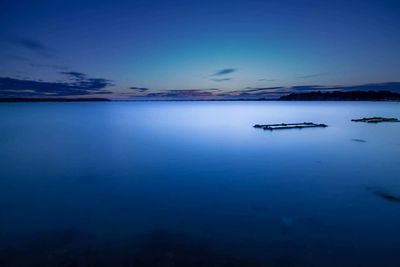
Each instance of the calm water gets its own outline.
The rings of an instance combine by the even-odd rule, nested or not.
[[[0,266],[31,266],[33,261],[47,261],[55,246],[68,246],[69,251],[79,250],[82,243],[94,249],[112,250],[124,243],[136,243],[130,248],[137,254],[143,244],[137,240],[149,239],[158,242],[160,238],[191,247],[203,246],[219,257],[232,256],[265,266],[400,266],[400,202],[382,196],[400,196],[400,123],[367,124],[351,122],[352,118],[372,116],[400,117],[400,103],[308,102],[149,102],[137,103],[121,102],[117,103],[20,103],[0,104],[0,245],[3,251],[0,255]],[[304,122],[326,123],[330,127],[297,130],[265,131],[251,127],[258,123]],[[25,252],[43,243],[50,244],[43,255]],[[192,248],[177,252],[193,258],[201,254]],[[74,245],[71,249],[71,240],[64,236],[73,236]],[[146,254],[153,254],[147,247]]]

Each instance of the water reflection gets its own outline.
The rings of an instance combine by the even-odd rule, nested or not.
[[[2,172],[0,183],[0,242],[4,266],[32,266],[29,262],[55,253],[54,262],[45,263],[63,266],[65,246],[81,266],[111,266],[110,262],[129,257],[154,253],[142,244],[131,250],[123,248],[125,239],[140,243],[138,236],[154,236],[153,229],[165,229],[169,238],[185,245],[182,249],[169,253],[160,252],[160,262],[167,266],[164,254],[179,258],[208,258],[213,265],[234,258],[240,264],[271,266],[395,266],[400,260],[396,248],[400,247],[400,214],[395,201],[400,192],[400,138],[400,124],[363,124],[351,122],[352,118],[373,117],[400,117],[399,103],[281,102],[150,102],[146,103],[60,103],[0,104],[0,168]],[[311,121],[325,123],[330,127],[297,130],[261,131],[253,128],[254,124],[276,123]],[[90,255],[99,260],[91,265],[79,259]],[[385,190],[364,190],[377,185]],[[157,264],[144,257],[143,264]],[[198,242],[205,246],[198,251]],[[43,250],[34,253],[33,248]]]
[[[173,267],[228,266],[236,267],[247,266],[261,266],[259,262],[226,254],[221,251],[214,250],[205,242],[190,238],[182,234],[173,233],[163,230],[156,230],[134,238],[127,238],[123,240],[114,240],[106,242],[100,242],[92,235],[86,232],[75,229],[62,229],[36,233],[19,240],[18,246],[7,247],[0,250],[1,266],[17,266],[21,267],[28,266],[76,267],[81,266],[110,266],[114,267],[123,266],[154,267],[169,266]]]

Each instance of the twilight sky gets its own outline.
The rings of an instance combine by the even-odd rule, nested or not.
[[[400,0],[331,1],[303,0],[292,1],[216,0],[193,1],[189,0],[87,1],[70,0],[66,1],[38,1],[0,0],[0,97],[88,97],[104,97],[118,99],[159,98],[163,99],[188,98],[274,97],[289,92],[338,89],[347,90],[359,89],[364,90],[371,89],[400,91]]]

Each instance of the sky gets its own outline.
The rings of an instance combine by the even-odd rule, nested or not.
[[[385,90],[400,91],[400,0],[331,1],[301,0],[294,1],[282,0],[271,1],[251,0],[209,0],[195,1],[191,0],[85,1],[76,0],[60,1],[38,1],[0,0],[0,97],[102,97],[116,99],[188,99],[273,98],[287,93],[320,90]]]

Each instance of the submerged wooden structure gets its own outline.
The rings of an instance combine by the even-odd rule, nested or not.
[[[272,130],[291,129],[298,129],[309,128],[322,127],[324,128],[328,126],[325,124],[317,124],[310,122],[304,122],[302,123],[291,123],[271,124],[266,124],[262,125],[258,124],[254,125],[254,128],[261,128],[265,130]]]
[[[371,118],[354,119],[351,120],[354,122],[360,122],[373,123],[390,122],[400,122],[400,120],[396,118],[392,118],[374,117],[369,117]]]

